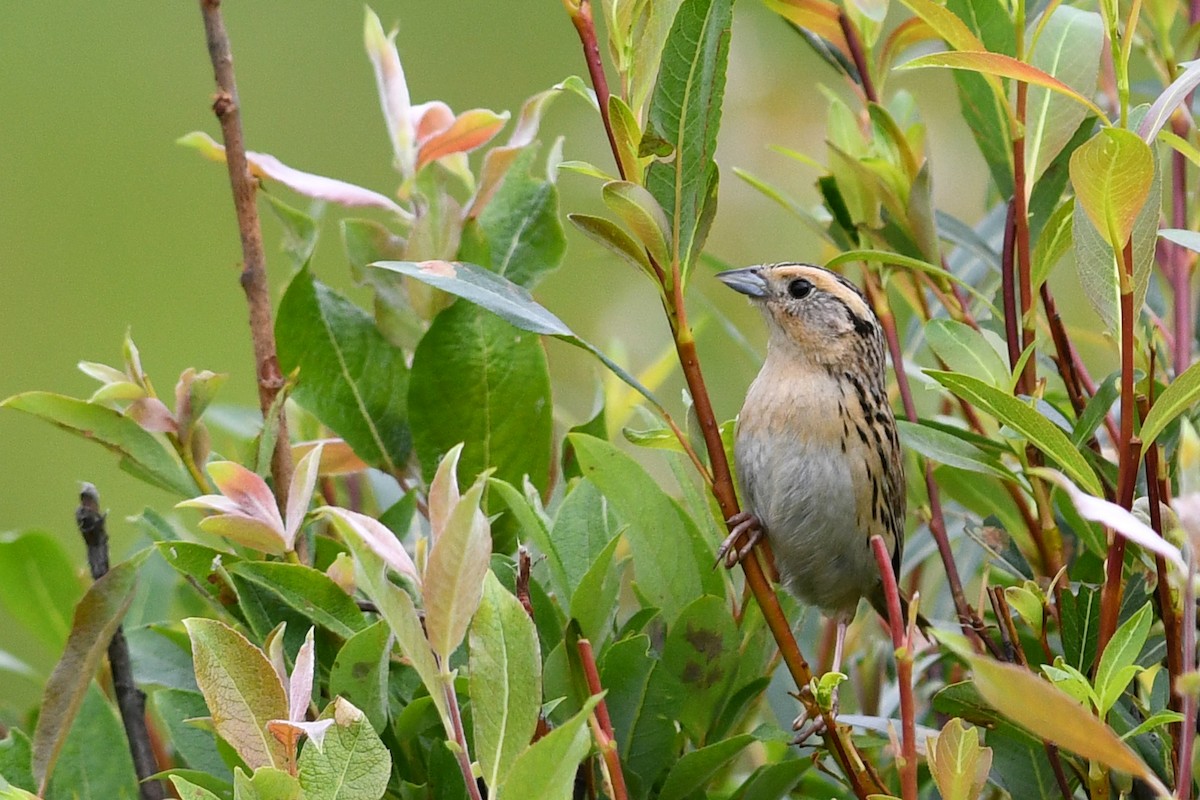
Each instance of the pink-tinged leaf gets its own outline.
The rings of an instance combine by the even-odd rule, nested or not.
[[[343,440],[338,437],[297,443],[292,446],[292,455],[294,462],[298,462],[316,447],[321,446],[319,473],[320,477],[348,475],[365,472],[370,466],[356,455],[351,447]]]
[[[456,118],[449,105],[441,101],[429,101],[424,103],[413,106],[411,110],[412,119],[415,130],[416,140],[418,146],[434,136],[450,128]]]
[[[839,7],[828,0],[766,0],[766,7],[803,29],[816,34],[834,46],[847,61],[852,59],[851,52],[838,21]]]
[[[1068,478],[1057,470],[1035,469],[1035,473],[1053,482],[1065,491],[1082,517],[1107,526],[1128,540],[1151,552],[1162,556],[1173,563],[1182,573],[1187,574],[1187,567],[1180,550],[1161,537],[1129,511],[1114,503],[1084,493]]]
[[[298,651],[289,683],[289,719],[294,722],[303,722],[311,701],[315,666],[314,643],[314,628],[310,627],[306,635],[304,643]]]
[[[32,746],[32,771],[41,786],[39,793],[43,797],[55,764],[81,706],[90,683],[115,631],[120,624],[133,598],[138,570],[151,550],[145,550],[116,566],[93,584],[76,606],[71,628],[63,654],[46,683]]]
[[[324,573],[348,595],[353,595],[357,588],[353,560],[347,553],[339,553]]]
[[[368,189],[342,181],[301,171],[287,166],[271,155],[247,151],[246,155],[252,176],[276,180],[299,194],[348,207],[372,207],[384,209],[405,220],[412,219],[411,213],[386,196]],[[224,162],[224,147],[204,133],[192,133],[177,142],[196,148],[207,157]]]
[[[235,462],[229,461],[210,462],[206,470],[221,493],[236,503],[244,515],[257,520],[275,529],[282,539],[286,539],[284,526],[275,498],[263,478],[252,471]]]
[[[175,389],[175,415],[181,432],[189,430],[197,419],[201,417],[220,388],[228,378],[227,374],[214,373],[208,370],[198,371],[189,367],[180,376]]]
[[[476,193],[466,213],[466,218],[477,218],[497,191],[509,169],[521,151],[533,141],[537,134],[542,116],[552,99],[565,89],[564,82],[530,97],[524,104],[513,131],[505,145],[491,148],[484,157]]]
[[[1041,738],[1084,757],[1140,778],[1165,797],[1171,796],[1152,770],[1108,726],[1061,689],[1024,668],[976,656],[968,659],[974,675],[974,683],[986,701],[1010,719]]]
[[[929,67],[937,67],[966,70],[980,73],[984,75],[1011,79],[1045,88],[1070,98],[1083,105],[1100,119],[1106,119],[1102,110],[1093,102],[1062,82],[1039,69],[1006,55],[980,51],[963,51],[938,53],[917,58],[902,65],[902,69]]]
[[[368,6],[366,13],[364,40],[366,50],[373,67],[382,110],[393,147],[397,165],[404,176],[409,177],[414,173],[415,161],[414,135],[410,96],[405,77],[395,43],[396,31],[385,34],[378,16]]]
[[[145,430],[153,433],[178,432],[178,426],[174,417],[166,405],[156,398],[150,397],[142,397],[129,405],[124,412],[126,416],[133,420]]]
[[[206,517],[199,522],[200,529],[210,534],[223,537],[237,544],[266,554],[281,555],[288,551],[282,532],[274,527],[259,520],[238,514],[222,514]]]
[[[1148,143],[1152,143],[1174,112],[1200,84],[1200,59],[1178,64],[1184,70],[1160,95],[1154,102],[1138,127],[1137,134]]]
[[[429,163],[459,153],[467,153],[481,146],[491,139],[504,127],[510,115],[506,112],[500,114],[484,109],[474,109],[464,112],[458,116],[450,127],[422,142],[418,151],[417,164],[418,171]]]
[[[281,685],[288,686],[289,681],[284,650],[284,635],[286,631],[286,622],[280,622],[270,631],[264,639],[262,648],[280,681]]]
[[[391,530],[378,521],[366,515],[343,508],[325,506],[318,509],[318,513],[326,516],[331,520],[341,536],[350,544],[349,539],[361,541],[391,569],[411,579],[415,585],[420,586],[421,581],[413,561]]]
[[[317,480],[323,447],[319,444],[297,463],[294,471],[287,502],[285,528],[285,540],[288,550],[294,549],[295,540],[309,508]]]
[[[296,744],[301,736],[307,736],[311,742],[318,750],[322,750],[325,734],[334,723],[334,719],[323,719],[310,722],[302,720],[272,720],[268,722],[268,728],[274,737],[294,752]]]
[[[479,507],[484,485],[482,477],[462,497],[449,517],[444,531],[432,548],[426,568],[424,594],[426,609],[426,630],[431,648],[446,664],[463,639],[470,621],[479,605],[491,553],[490,525]]]
[[[434,543],[445,528],[450,515],[460,499],[460,493],[457,481],[457,466],[464,445],[460,443],[447,452],[440,462],[429,488],[428,498],[429,517]]]
[[[269,721],[287,718],[287,700],[284,687],[266,656],[240,633],[219,620],[190,618],[183,620],[191,641],[197,682],[211,713],[214,727],[219,735],[228,742],[252,770],[263,766],[286,767],[287,754],[282,744],[271,735],[267,727]]]

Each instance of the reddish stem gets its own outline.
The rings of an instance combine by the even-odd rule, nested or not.
[[[1013,139],[1014,174],[1013,215],[1014,237],[1014,263],[1017,273],[1020,301],[1020,317],[1022,329],[1021,346],[1022,352],[1034,344],[1035,336],[1031,311],[1033,306],[1031,275],[1031,256],[1026,187],[1027,178],[1025,164],[1025,139],[1023,134]],[[1023,394],[1032,395],[1036,382],[1036,359],[1031,356],[1025,361],[1019,383]],[[1027,83],[1018,81],[1016,89],[1016,118],[1018,126],[1023,126],[1026,118]]]
[[[570,0],[563,1],[580,38],[591,81],[595,92],[604,129],[614,156],[618,173],[623,181],[627,178],[620,156],[610,119],[609,108],[610,94],[595,29],[590,0],[579,0],[577,5]]]
[[[873,535],[870,541],[879,569],[888,611],[888,615],[896,663],[902,726],[902,760],[899,767],[903,800],[917,800],[917,765],[915,722],[915,705],[912,687],[912,667],[911,640],[906,632],[907,622],[903,617],[899,593],[889,553],[881,536]]]
[[[1196,698],[1189,692],[1179,692],[1177,685],[1172,688],[1181,694],[1184,719],[1182,723],[1182,735],[1178,742],[1177,758],[1178,768],[1176,794],[1177,800],[1187,800],[1192,797],[1192,754],[1196,735],[1197,707]],[[1189,570],[1184,589],[1182,659],[1181,674],[1188,674],[1194,671],[1196,666],[1196,598],[1194,589],[1197,573],[1195,554],[1189,546],[1187,550]]]
[[[845,39],[853,62],[859,75],[859,80],[866,100],[871,103],[878,103],[879,99],[871,77],[869,67],[858,32],[849,18],[844,8],[838,7],[838,24]]]
[[[611,720],[605,701],[601,699],[593,710],[592,727],[594,736],[607,768],[613,792],[613,800],[627,800],[628,794],[616,744],[615,735]],[[600,679],[592,647],[588,639],[580,639],[577,644],[590,694],[595,697],[604,692]]]
[[[444,689],[445,698],[451,719],[453,737],[458,747],[455,755],[469,795],[470,800],[483,800],[478,784],[472,773],[471,763],[460,711],[452,680],[447,679]]]
[[[1019,361],[1021,352],[1017,310],[1014,250],[1015,238],[1015,195],[1008,207],[1004,230],[1004,235],[1001,256],[1002,298],[1002,309],[1004,317],[1005,338],[1010,365],[1010,369],[1015,369]]]

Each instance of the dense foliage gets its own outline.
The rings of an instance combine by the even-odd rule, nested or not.
[[[32,390],[2,403],[104,444],[134,478],[177,494],[179,510],[146,508],[137,520],[148,545],[79,592],[70,559],[48,537],[30,532],[0,542],[0,604],[62,657],[34,714],[0,741],[0,798],[135,797],[139,786],[113,696],[122,694],[122,666],[103,657],[121,623],[163,778],[185,799],[571,798],[996,797],[1193,797],[1197,693],[1194,553],[1200,533],[1200,441],[1190,423],[1200,391],[1191,278],[1200,241],[1188,184],[1200,159],[1189,109],[1200,63],[1179,61],[1197,47],[1197,9],[1170,0],[1072,5],[1021,0],[767,1],[842,82],[805,93],[830,109],[823,153],[784,152],[816,175],[817,205],[789,197],[770,181],[728,168],[824,237],[824,262],[862,284],[887,333],[911,508],[903,584],[937,629],[926,639],[906,620],[862,614],[852,631],[845,675],[821,673],[832,628],[773,589],[761,549],[736,571],[713,570],[715,551],[738,504],[728,451],[734,423],[713,417],[686,303],[687,287],[717,264],[703,249],[717,209],[720,170],[715,160],[733,13],[733,0],[606,0],[599,43],[590,3],[564,0],[589,72],[531,97],[517,115],[412,101],[394,41],[369,9],[364,32],[400,185],[392,196],[294,169],[263,153],[245,154],[266,208],[284,223],[289,286],[276,304],[260,417],[213,403],[226,376],[191,368],[161,394],[129,337],[119,365],[79,364],[101,386],[86,400]],[[592,180],[611,217],[567,213],[570,223],[648,278],[688,388],[682,410],[656,399],[664,369],[633,375],[533,299],[539,280],[565,262],[566,242],[556,180]],[[933,203],[930,153],[912,96],[889,86],[897,70],[952,69],[957,100],[990,176],[983,219],[964,220]],[[543,338],[579,346],[644,402],[651,425],[638,427],[603,401],[588,422],[565,430],[556,412]],[[591,105],[615,166],[564,160],[572,143],[539,141],[542,112],[561,95]],[[326,206],[376,208],[372,219],[333,213],[353,279],[374,297],[366,309],[324,284],[310,267]],[[796,748],[786,722],[797,710],[788,690],[829,729]],[[180,142],[222,163],[226,147],[202,132]],[[303,211],[280,199],[279,186],[319,202]],[[1078,285],[1087,304],[1055,301]],[[825,646],[803,655],[793,636]]]

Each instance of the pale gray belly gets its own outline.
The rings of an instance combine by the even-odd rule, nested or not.
[[[847,455],[839,448],[790,437],[764,439],[744,432],[737,439],[735,452],[744,501],[765,527],[784,587],[805,602],[817,606],[831,616],[852,617],[860,598],[869,593],[880,579],[866,533],[859,526],[856,488]]]

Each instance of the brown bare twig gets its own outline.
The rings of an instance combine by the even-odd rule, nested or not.
[[[243,254],[243,268],[240,279],[247,300],[255,360],[260,407],[265,421],[276,396],[286,382],[278,364],[272,319],[272,309],[261,229],[255,199],[257,185],[248,168],[230,43],[220,8],[220,0],[200,0],[208,49],[213,67],[217,89],[212,106],[221,127]],[[281,512],[285,510],[293,466],[285,416],[280,413],[278,434],[272,458],[272,474],[275,495]]]
[[[141,800],[161,800],[167,796],[163,782],[147,779],[160,771],[146,722],[145,695],[135,684],[129,650],[122,627],[118,626],[109,644],[108,657],[117,704],[120,711],[136,773],[140,782],[139,789]],[[106,529],[106,515],[100,511],[98,492],[92,483],[84,483],[81,488],[80,503],[75,515],[77,527],[86,544],[88,563],[93,580],[98,580],[109,571],[108,537]]]

